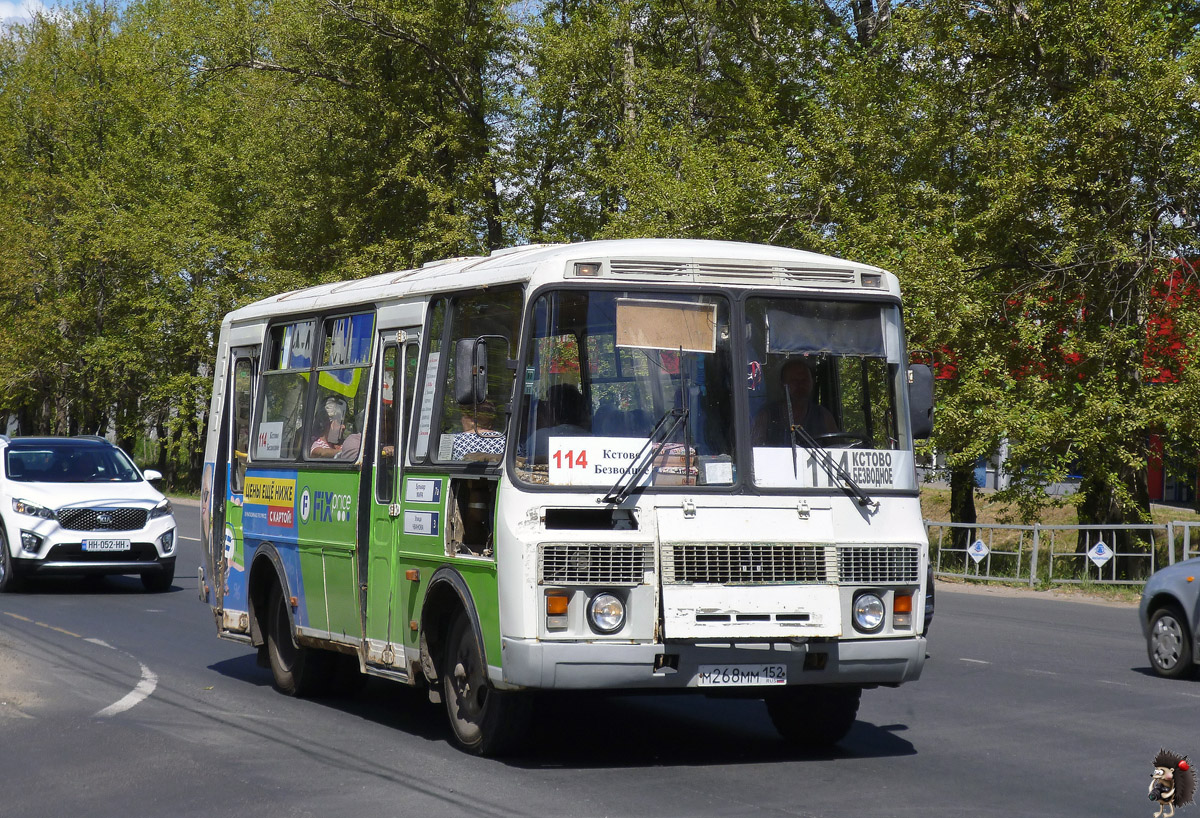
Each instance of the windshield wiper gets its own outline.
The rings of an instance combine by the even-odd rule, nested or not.
[[[618,504],[627,498],[650,465],[661,453],[663,449],[681,423],[685,423],[689,412],[688,407],[674,407],[666,411],[655,425],[646,443],[635,458],[635,465],[621,475],[600,502]],[[649,457],[642,459],[647,450],[651,450]],[[628,482],[621,484],[628,477]]]
[[[818,441],[806,430],[801,426],[794,424],[790,426],[794,468],[798,474],[796,443],[797,439],[810,451],[812,456],[833,480],[840,480],[843,484],[842,488],[857,501],[860,506],[878,510],[879,502],[873,500],[852,478],[843,466],[835,461]]]

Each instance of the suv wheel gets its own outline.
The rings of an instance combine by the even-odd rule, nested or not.
[[[173,560],[168,564],[163,564],[160,570],[144,572],[140,576],[144,589],[149,592],[159,593],[170,590],[173,584],[175,569]]]
[[[10,554],[6,538],[0,534],[0,593],[16,591],[19,583],[13,559]]]

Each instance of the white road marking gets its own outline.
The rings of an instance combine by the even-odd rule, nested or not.
[[[103,640],[96,638],[85,638],[84,641],[96,645],[109,649],[114,649],[112,646]]]
[[[1056,672],[1051,671],[1036,669],[1028,669],[1028,672],[1033,673],[1044,675],[1055,676],[1060,675]]]
[[[132,708],[150,696],[155,690],[157,683],[157,675],[143,664],[139,663],[141,670],[141,679],[132,691],[120,700],[96,713],[95,717],[102,718],[115,716]]]
[[[178,539],[194,542],[200,542],[200,538],[184,536],[180,535]]]
[[[988,661],[970,658],[960,657],[960,661],[979,664],[987,665],[992,664]]]
[[[1124,686],[1126,687],[1131,686],[1127,683],[1114,681],[1104,680],[1098,680],[1100,684],[1105,684],[1119,686]]]

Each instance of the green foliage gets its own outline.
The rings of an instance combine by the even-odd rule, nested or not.
[[[818,0],[568,0],[532,5],[479,0],[136,0],[118,7],[85,3],[0,31],[0,411],[18,414],[26,431],[115,431],[128,444],[153,431],[181,481],[197,475],[216,329],[227,310],[277,291],[523,242],[657,235],[762,241],[843,255],[894,270],[905,288],[910,347],[932,350],[956,375],[940,382],[936,445],[952,467],[968,467],[1006,442],[1015,479],[1009,493],[1026,517],[1047,501],[1042,486],[1072,471],[1084,475],[1079,516],[1088,521],[1144,517],[1148,433],[1161,429],[1172,459],[1196,451],[1200,437],[1200,371],[1186,364],[1200,321],[1190,272],[1166,298],[1162,285],[1180,258],[1197,258],[1196,186],[1200,175],[1200,11],[1194,3],[1116,2],[843,3]],[[1155,334],[1180,345],[1162,361]],[[1166,304],[1172,317],[1169,334],[1156,322]]]

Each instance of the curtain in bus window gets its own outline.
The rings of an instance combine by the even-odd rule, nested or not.
[[[792,304],[785,309],[768,309],[767,314],[767,351],[773,353],[829,353],[883,357],[885,353],[882,317],[879,304],[873,303],[803,301]]]

